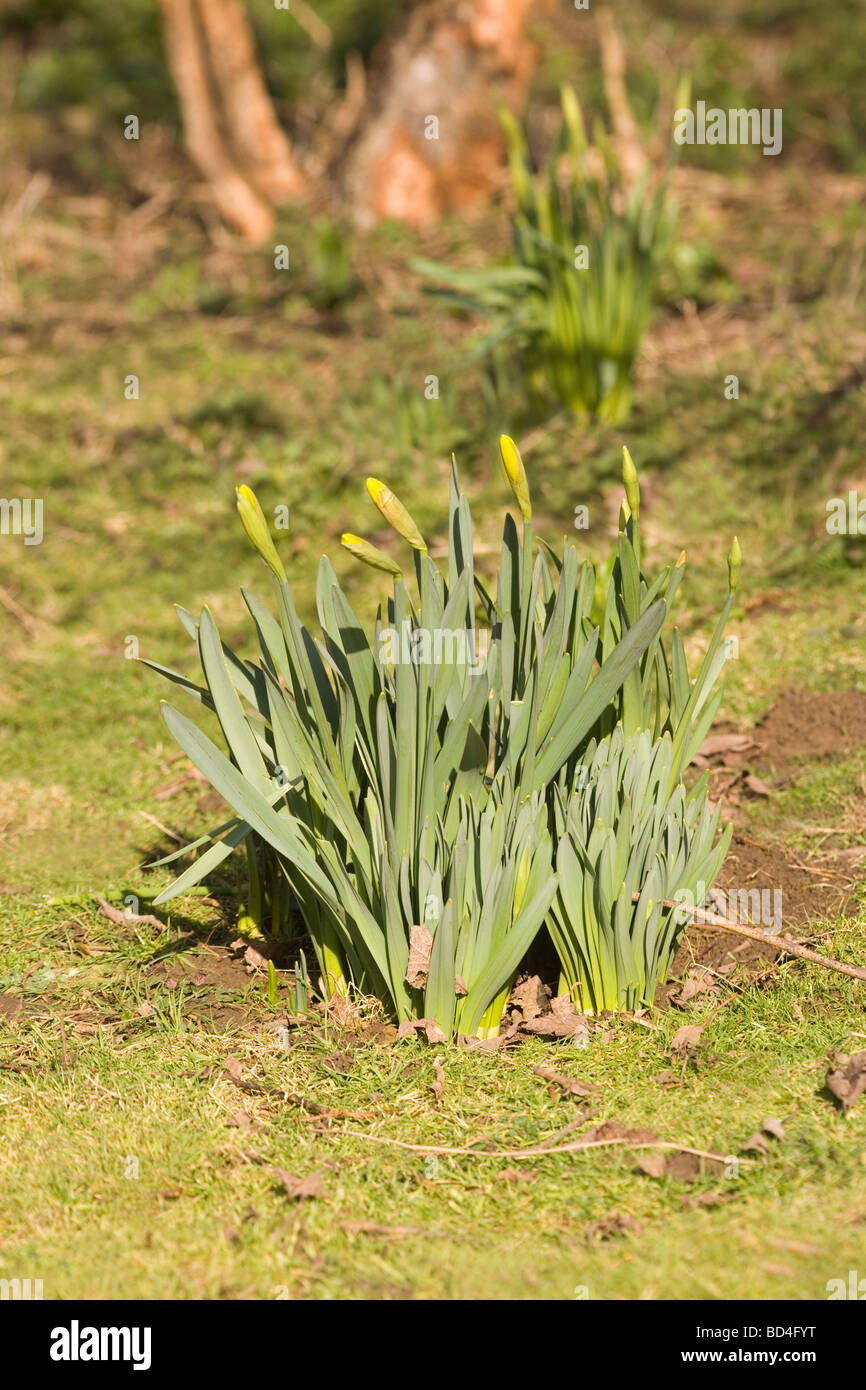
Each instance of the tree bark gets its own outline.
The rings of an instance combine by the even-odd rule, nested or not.
[[[302,192],[305,182],[292,157],[288,141],[279,126],[261,76],[247,17],[240,0],[161,0],[167,57],[180,104],[188,152],[210,186],[213,199],[224,220],[252,242],[264,241],[273,226],[272,204]]]
[[[374,56],[370,88],[378,94],[377,104],[347,159],[346,182],[355,216],[362,225],[386,216],[417,224],[467,208],[500,184],[504,138],[495,109],[497,99],[515,108],[523,102],[538,56],[525,31],[531,10],[548,7],[553,0],[434,0],[424,0],[409,16],[401,31]]]
[[[276,204],[299,195],[305,187],[305,180],[293,158],[288,140],[277,121],[273,106],[264,83],[242,0],[196,0],[214,81],[232,150],[248,179],[268,202]]]

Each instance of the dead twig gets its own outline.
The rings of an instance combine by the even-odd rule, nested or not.
[[[744,925],[692,906],[670,900],[663,900],[663,906],[670,908],[678,908],[692,914],[695,925],[703,929],[717,929],[729,931],[761,942],[775,949],[833,970],[859,980],[866,981],[866,969],[849,965],[818,953],[787,938],[767,934],[759,928]],[[639,894],[635,893],[631,896],[636,903],[639,899]]]
[[[655,1149],[676,1151],[724,1164],[728,1156],[694,1148],[672,1141],[634,1141],[624,1138],[614,1138],[546,1147],[542,1144],[522,1149],[486,1150],[469,1147],[455,1147],[413,1144],[403,1141],[345,1129],[329,1129],[326,1133],[330,1135],[351,1137],[396,1147],[430,1156],[465,1156],[520,1160],[564,1153],[581,1152],[603,1147],[620,1146],[635,1149]]]

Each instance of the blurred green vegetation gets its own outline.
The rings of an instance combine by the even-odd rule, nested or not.
[[[660,103],[669,102],[676,71],[691,73],[694,98],[720,107],[782,107],[785,151],[809,149],[848,171],[866,170],[866,9],[860,0],[756,0],[731,0],[709,7],[700,0],[673,0],[661,12],[647,0],[632,0],[615,8],[628,53],[630,94],[638,119],[647,126],[658,120]],[[14,103],[22,111],[49,113],[72,107],[87,107],[97,124],[114,127],[129,112],[143,119],[178,123],[176,104],[163,53],[158,0],[27,0],[0,12],[0,41],[15,42],[19,57]],[[287,127],[308,123],[343,83],[347,53],[356,52],[367,58],[411,0],[316,0],[316,14],[331,29],[332,43],[327,49],[316,46],[291,12],[266,3],[248,4],[270,90]],[[595,112],[605,108],[595,45],[580,42],[581,16],[558,20],[557,42],[546,44],[537,92],[553,95],[564,78],[574,82],[584,105]],[[722,171],[757,169],[765,159],[758,148],[697,146],[685,151],[690,162]],[[543,38],[545,19],[540,15],[533,24]],[[643,42],[650,31],[654,40],[648,49]]]
[[[18,40],[23,58],[18,79],[17,102],[23,109],[48,111],[67,106],[88,105],[106,122],[115,122],[132,112],[142,119],[177,120],[176,104],[163,53],[161,19],[158,0],[125,0],[119,5],[109,0],[28,0],[25,4],[0,12],[0,37]],[[336,86],[342,82],[346,56],[353,51],[367,57],[400,10],[406,8],[406,0],[316,0],[315,13],[332,31],[332,44],[326,51],[315,46],[290,9],[278,9],[271,3],[257,3],[246,6],[257,37],[270,90],[287,115],[307,90],[324,81]]]

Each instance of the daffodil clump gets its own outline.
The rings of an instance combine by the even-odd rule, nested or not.
[[[503,435],[499,454],[521,521],[506,512],[498,574],[491,586],[475,570],[470,509],[452,466],[446,563],[440,570],[416,521],[394,492],[375,477],[366,481],[370,499],[409,551],[399,560],[354,532],[342,536],[343,549],[391,581],[370,633],[364,629],[326,556],[320,560],[316,592],[318,633],[302,625],[265,516],[250,488],[238,488],[237,505],[246,533],[274,577],[275,611],[244,590],[260,649],[256,661],[242,661],[222,642],[211,612],[180,615],[199,652],[203,684],[157,666],[216,716],[223,747],[177,709],[164,705],[164,720],[186,754],[231,806],[233,817],[190,846],[199,856],[156,901],[165,902],[187,890],[243,845],[251,868],[242,926],[279,933],[293,900],[315,949],[322,991],[373,993],[396,1020],[431,1018],[448,1034],[494,1035],[517,972],[538,932],[548,927],[562,961],[563,986],[585,1008],[648,1002],[670,958],[677,933],[665,917],[664,944],[650,950],[649,935],[659,935],[659,894],[690,886],[697,866],[709,885],[719,857],[715,821],[705,815],[706,787],[685,794],[681,778],[717,708],[720,634],[731,605],[740,551],[731,552],[731,595],[700,671],[691,682],[679,634],[666,639],[663,622],[683,571],[682,558],[650,582],[641,574],[638,473],[626,452],[620,536],[600,605],[596,569],[567,541],[561,556],[534,544],[529,483],[517,445]],[[626,912],[620,880],[642,895],[634,912]],[[649,758],[653,774],[630,774]]]
[[[510,265],[466,269],[418,259],[414,266],[430,279],[448,287],[461,307],[468,304],[493,326],[477,343],[477,354],[490,362],[495,376],[506,379],[510,399],[520,381],[533,402],[615,422],[627,416],[630,407],[634,366],[650,318],[657,279],[673,244],[675,218],[667,203],[667,177],[652,192],[646,172],[630,188],[622,175],[610,141],[601,126],[596,126],[594,143],[588,141],[575,91],[567,83],[561,90],[562,125],[544,169],[532,171],[526,134],[508,109],[500,112],[508,146],[513,211],[512,222],[513,248]],[[689,104],[681,93],[677,105]],[[671,162],[677,147],[671,144]]]

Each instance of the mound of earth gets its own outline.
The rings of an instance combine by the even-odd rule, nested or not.
[[[755,764],[768,770],[780,769],[787,763],[844,755],[859,747],[866,747],[866,691],[854,690],[813,694],[796,690],[783,693],[769,708],[756,727],[755,737],[761,748],[754,758]]]

